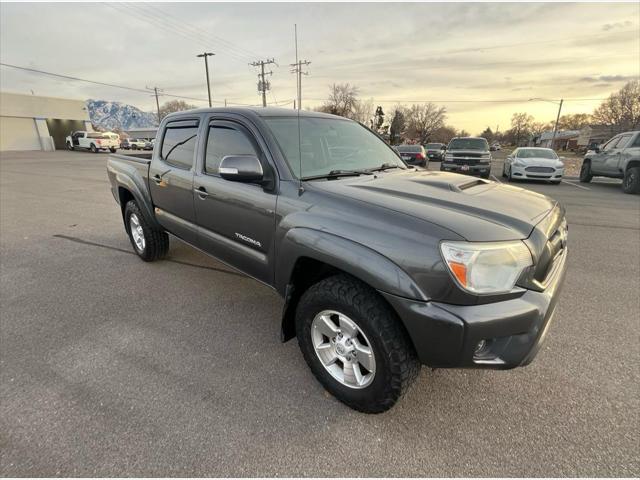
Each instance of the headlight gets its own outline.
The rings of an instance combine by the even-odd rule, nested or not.
[[[442,242],[440,246],[442,255],[452,275],[461,288],[475,294],[490,294],[505,293],[511,291],[524,269],[532,265],[532,259],[529,249],[522,241],[510,241],[508,242],[482,243],[462,242]]]

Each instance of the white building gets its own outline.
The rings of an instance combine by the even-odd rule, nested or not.
[[[90,119],[84,101],[49,97],[0,92],[0,151],[31,150],[38,150],[51,151],[55,149],[65,149],[65,137],[71,132],[77,130],[92,130]]]

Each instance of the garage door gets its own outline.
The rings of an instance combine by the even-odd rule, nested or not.
[[[55,147],[57,150],[66,149],[66,137],[75,131],[79,131],[86,130],[85,122],[80,120],[47,119],[46,121],[50,136],[53,138]]]
[[[4,117],[0,117],[0,151],[25,150],[41,150],[41,146],[36,128],[34,118]]]

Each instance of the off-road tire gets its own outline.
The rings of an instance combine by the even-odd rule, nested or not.
[[[413,346],[404,328],[394,312],[375,290],[351,276],[340,274],[325,279],[310,287],[301,297],[296,312],[296,333],[301,351],[312,372],[321,384],[335,397],[352,408],[365,413],[378,413],[388,410],[401,398],[416,378],[420,369],[420,364]],[[375,357],[376,371],[372,382],[364,388],[357,389],[346,386],[334,379],[321,363],[315,351],[311,337],[311,325],[316,315],[323,310],[334,310],[346,315],[355,322],[368,338]]]
[[[168,253],[169,247],[169,238],[167,233],[151,226],[142,213],[135,200],[131,200],[125,205],[124,215],[125,227],[133,248],[137,255],[145,261],[150,262],[162,259]],[[144,233],[145,245],[143,250],[138,249],[133,238],[130,228],[130,218],[132,214],[136,214]]]
[[[623,180],[622,187],[624,193],[633,194],[640,193],[640,167],[631,167],[626,170]]]
[[[579,181],[582,183],[588,183],[592,180],[593,176],[591,172],[590,164],[590,160],[583,160],[583,162],[581,168],[579,177]]]

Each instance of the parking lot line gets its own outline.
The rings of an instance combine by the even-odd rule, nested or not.
[[[562,183],[568,184],[573,186],[577,188],[580,188],[586,190],[590,190],[590,188],[580,185],[575,184],[571,182],[564,180],[562,180]]]

